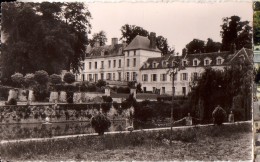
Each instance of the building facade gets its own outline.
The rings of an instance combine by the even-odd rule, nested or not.
[[[101,79],[109,83],[110,86],[118,86],[127,85],[127,82],[134,81],[141,83],[143,91],[161,94],[172,94],[172,89],[175,95],[187,95],[191,90],[191,83],[199,77],[200,77],[207,67],[220,70],[224,70],[224,68],[230,66],[235,58],[247,58],[252,57],[252,50],[242,49],[236,52],[235,47],[229,51],[221,52],[190,54],[184,54],[180,57],[182,66],[185,68],[180,69],[174,79],[174,86],[172,86],[172,78],[169,72],[170,66],[178,57],[172,54],[168,54],[164,56],[161,55],[161,51],[156,47],[156,37],[155,33],[151,33],[149,38],[141,36],[136,36],[129,45],[124,44],[118,44],[118,39],[114,38],[112,40],[112,45],[101,46],[97,46],[88,49],[86,57],[83,63],[83,68],[81,73],[77,79],[79,81],[91,81],[95,82]]]

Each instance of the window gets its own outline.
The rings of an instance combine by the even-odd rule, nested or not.
[[[217,59],[217,65],[221,65],[222,64],[222,60],[220,59],[221,58]]]
[[[113,80],[115,80],[115,73],[113,73]]]
[[[111,60],[109,60],[108,63],[109,64],[109,68],[111,68]]]
[[[192,75],[192,80],[197,80],[198,78],[198,73],[196,72],[195,71]]]
[[[114,69],[116,66],[116,60],[113,60]]]
[[[151,74],[151,81],[157,81],[157,74]]]
[[[121,68],[121,59],[119,59],[119,68]]]
[[[82,70],[85,70],[85,63],[83,63],[82,66]]]
[[[111,80],[111,73],[107,73],[107,80]]]
[[[134,50],[134,56],[136,56],[136,50]]]
[[[143,87],[144,92],[146,92],[146,87]]]
[[[187,61],[185,60],[182,62],[183,64],[184,67],[187,63]]]
[[[182,87],[182,93],[185,97],[186,93],[186,87]]]
[[[91,62],[89,62],[89,69],[91,69]]]
[[[142,81],[148,81],[148,74],[143,74],[142,79]]]
[[[153,63],[153,68],[156,68],[156,63]]]
[[[137,76],[136,72],[134,72],[132,73],[133,77],[134,82],[136,80],[136,76]]]
[[[167,65],[166,61],[163,61],[162,64],[163,67],[167,67]]]
[[[98,74],[95,74],[94,77],[94,81],[97,82],[98,80]]]
[[[165,94],[165,87],[162,87],[162,94]]]
[[[128,68],[130,64],[130,60],[128,59],[127,59],[127,66]]]
[[[186,73],[181,73],[181,80],[183,81],[187,81],[188,79],[188,74]]]
[[[198,60],[193,60],[193,66],[198,66]]]
[[[153,88],[153,93],[155,93],[156,92],[156,88],[154,86]]]
[[[129,51],[127,51],[127,55],[129,58]]]
[[[206,66],[209,65],[209,60],[207,58],[204,62],[204,66],[205,64]]]
[[[134,58],[133,61],[133,67],[137,66],[136,65],[136,58]]]
[[[167,75],[165,74],[161,74],[161,81],[166,81],[167,79]]]
[[[92,81],[92,74],[89,74],[88,77],[89,81]]]
[[[174,75],[174,79],[176,82],[177,78],[177,75]],[[170,77],[170,81],[172,81],[172,74]]]
[[[129,76],[129,72],[127,72],[126,75],[126,80],[129,81],[130,80]]]
[[[118,72],[118,80],[121,81],[121,72]]]
[[[104,73],[101,73],[101,80],[104,80]]]
[[[85,76],[86,75],[82,74],[82,81],[85,81]]]
[[[97,69],[97,62],[95,62],[95,69]]]
[[[104,69],[104,61],[101,61],[101,69]]]

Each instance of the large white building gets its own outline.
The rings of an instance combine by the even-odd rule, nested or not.
[[[184,54],[181,56],[181,63],[185,68],[179,71],[174,80],[174,88],[172,88],[172,79],[168,71],[169,70],[168,65],[172,63],[177,57],[172,54],[168,54],[164,56],[161,55],[161,51],[156,47],[156,37],[155,33],[151,33],[149,37],[136,36],[129,45],[124,44],[118,44],[118,40],[115,38],[112,39],[112,45],[98,46],[99,45],[87,50],[87,55],[84,61],[84,67],[81,73],[78,77],[78,81],[96,81],[100,79],[106,80],[110,86],[116,86],[125,85],[129,81],[136,81],[141,84],[144,92],[150,92],[162,94],[172,94],[172,89],[174,90],[175,95],[187,95],[190,91],[190,85],[192,81],[200,76],[204,71],[206,67],[211,67],[215,69],[223,70],[226,67],[231,65],[232,61],[237,60],[234,58],[252,59],[252,50],[244,49],[244,48],[238,51],[234,50],[223,52],[188,54]]]

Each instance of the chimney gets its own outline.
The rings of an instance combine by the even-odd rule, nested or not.
[[[236,51],[236,44],[234,43],[232,43],[230,49],[231,54],[234,54]]]
[[[112,38],[111,40],[112,46],[119,44],[118,43],[118,38]]]
[[[156,47],[156,33],[152,32],[151,32],[149,37],[150,41],[150,48],[151,48],[155,49]]]
[[[99,47],[100,45],[99,39],[98,41],[97,39],[94,45],[94,47]]]

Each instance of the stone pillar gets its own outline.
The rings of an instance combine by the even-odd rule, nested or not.
[[[81,92],[75,92],[73,95],[73,102],[76,103],[81,103]]]
[[[51,92],[50,95],[49,102],[54,103],[52,102],[56,102],[54,101],[59,99],[59,97],[58,92]]]
[[[130,90],[130,94],[133,94],[133,96],[136,100],[136,88],[131,88]]]
[[[107,87],[105,89],[105,94],[106,96],[110,96],[110,89],[111,88]]]
[[[65,91],[61,91],[59,97],[59,101],[62,102],[67,102],[67,93]]]
[[[22,89],[19,89],[18,96],[18,100],[24,102],[26,102],[27,101],[26,90]]]
[[[13,98],[13,99],[17,99],[18,95],[18,90],[16,89],[11,89],[9,90],[8,101]]]
[[[34,93],[33,90],[29,90],[28,100],[31,102],[35,101]]]

